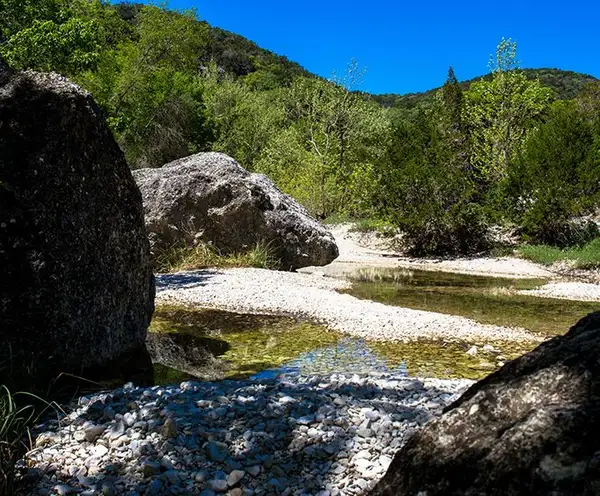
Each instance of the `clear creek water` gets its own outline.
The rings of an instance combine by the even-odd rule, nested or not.
[[[535,347],[537,343],[438,341],[421,341],[409,343],[371,342],[342,335],[315,324],[277,316],[240,314],[226,311],[168,306],[158,306],[150,330],[148,345],[155,364],[155,378],[158,383],[169,383],[191,378],[214,380],[224,378],[263,377],[283,372],[314,374],[336,372],[348,374],[371,371],[406,373],[410,375],[446,378],[481,378],[505,362]],[[517,290],[534,288],[545,281],[537,279],[508,279],[416,270],[364,268],[342,274],[354,283],[347,292],[357,297],[405,307],[465,316],[480,322],[498,325],[524,327],[546,337],[563,333],[580,318],[599,307],[595,304],[519,295]],[[466,353],[473,346],[478,346],[478,353],[472,356]]]

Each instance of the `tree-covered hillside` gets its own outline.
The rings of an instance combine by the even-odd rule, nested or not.
[[[593,76],[572,71],[542,68],[543,69],[521,69],[530,81],[538,79],[542,85],[553,90],[556,98],[562,100],[575,98],[586,84],[598,81],[598,79]],[[393,107],[410,109],[424,103],[431,102],[440,87],[423,92],[406,94],[402,95],[394,94],[387,94],[371,95],[373,99],[386,107]],[[470,87],[472,83],[483,79],[487,81],[491,80],[493,76],[492,73],[465,81],[459,83],[462,90],[467,91]]]
[[[492,72],[484,78],[459,83],[451,68],[444,87],[415,95],[381,95],[376,97],[351,91],[362,74],[355,64],[335,80],[325,80],[235,34],[212,27],[198,19],[194,11],[177,12],[154,6],[123,4],[115,6],[101,0],[5,0],[0,3],[0,55],[14,68],[61,72],[91,92],[107,116],[107,120],[131,167],[157,167],[178,158],[202,151],[226,152],[249,170],[266,174],[317,217],[344,216],[371,218],[401,228],[408,249],[416,253],[458,253],[478,251],[490,247],[490,225],[507,225],[523,240],[564,246],[581,243],[598,234],[594,226],[584,220],[598,209],[600,197],[600,81],[589,76],[558,70],[521,70],[516,61],[516,42],[501,39],[493,59]]]
[[[238,76],[245,76],[251,73],[260,72],[266,83],[273,85],[280,85],[288,83],[298,76],[311,76],[311,74],[295,62],[289,61],[285,56],[276,54],[260,47],[255,43],[242,36],[211,25],[204,21],[199,21],[206,29],[207,42],[198,53],[199,60],[206,64],[215,61],[219,67],[231,74]],[[144,7],[144,4],[123,2],[114,6],[121,18],[135,26],[138,22],[140,13]]]

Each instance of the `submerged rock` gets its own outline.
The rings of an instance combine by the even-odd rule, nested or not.
[[[62,370],[74,370],[101,365],[143,348],[147,328],[153,311],[154,285],[147,238],[145,233],[141,197],[122,153],[109,131],[102,113],[88,93],[59,75],[28,72],[16,73],[0,66],[0,281],[0,333],[3,352],[12,354],[0,359],[25,360],[27,365],[53,363]]]
[[[229,348],[228,343],[215,338],[195,336],[177,333],[164,333],[148,332],[146,344],[153,362],[184,372],[193,376],[211,380],[223,378],[227,368],[225,363],[216,357],[225,353]]]
[[[501,369],[475,384],[445,410],[441,418],[430,423],[415,434],[395,457],[386,475],[371,494],[375,495],[523,495],[527,494],[580,495],[600,495],[600,312],[595,312],[582,319],[564,336],[556,337],[523,356],[504,365]]]
[[[272,181],[260,174],[251,174],[230,157],[220,153],[199,153],[176,161],[157,169],[142,169],[134,171],[134,176],[143,195],[146,223],[152,250],[155,255],[173,246],[192,246],[199,241],[211,243],[223,253],[241,252],[253,247],[258,243],[267,243],[275,252],[285,270],[314,265],[326,265],[338,257],[338,250],[332,235],[301,206],[289,196],[280,192]]]

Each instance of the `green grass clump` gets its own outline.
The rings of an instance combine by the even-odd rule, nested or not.
[[[574,268],[583,269],[591,269],[600,267],[600,238],[597,238],[584,245],[562,249],[545,245],[534,245],[524,246],[518,249],[519,254],[524,258],[545,265],[550,265],[559,261],[568,261],[572,262]]]
[[[15,494],[17,485],[15,471],[15,464],[27,449],[27,440],[29,440],[29,428],[36,419],[36,411],[34,406],[29,404],[21,407],[16,404],[15,396],[3,384],[0,388],[0,495],[10,495]]]
[[[321,222],[326,225],[334,225],[350,223],[355,223],[357,220],[353,217],[347,214],[343,214],[337,213],[336,214],[332,214],[325,218]]]
[[[177,246],[163,252],[155,259],[155,270],[159,273],[169,273],[190,270],[195,270],[210,267],[250,267],[270,269],[274,270],[280,268],[280,262],[271,246],[267,243],[260,242],[247,251],[224,255],[220,253],[216,247],[206,243],[200,243],[193,247],[187,247]]]

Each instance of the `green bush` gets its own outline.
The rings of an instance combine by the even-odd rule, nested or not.
[[[533,244],[543,244],[562,247],[588,242],[598,234],[595,224],[587,222],[578,222],[573,219],[591,213],[597,205],[600,192],[600,145],[591,125],[581,114],[578,108],[571,102],[560,102],[554,105],[547,121],[530,138],[517,158],[511,163],[507,179],[500,187],[508,216],[521,226],[524,239]]]
[[[490,246],[488,235],[488,227],[482,207],[474,202],[464,206],[457,204],[452,206],[447,210],[431,216],[423,215],[405,219],[400,224],[405,236],[409,253],[415,255],[447,255],[472,254],[487,250]]]

